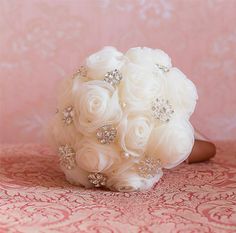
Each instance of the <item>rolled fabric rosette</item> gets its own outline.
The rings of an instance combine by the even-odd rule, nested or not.
[[[162,168],[173,168],[185,160],[191,152],[194,142],[194,130],[189,121],[190,116],[194,111],[198,96],[194,84],[178,69],[172,66],[170,57],[160,49],[142,48],[131,48],[124,54],[118,51],[113,47],[104,47],[102,50],[88,57],[85,66],[81,67],[73,77],[65,81],[60,93],[58,103],[58,110],[51,122],[49,129],[52,144],[59,154],[61,167],[69,182],[89,188],[94,187],[105,187],[111,190],[121,191],[125,192],[146,190],[151,188],[162,176]]]

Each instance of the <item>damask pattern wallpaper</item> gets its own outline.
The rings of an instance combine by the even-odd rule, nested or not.
[[[144,46],[163,49],[172,57],[172,63],[183,71],[197,85],[199,96],[198,106],[192,120],[193,125],[204,135],[213,140],[236,140],[236,26],[236,0],[53,0],[0,0],[0,130],[0,142],[6,143],[43,142],[44,127],[56,109],[56,91],[59,84],[62,79],[71,75],[83,63],[86,56],[106,45],[112,45],[123,51],[136,46]]]

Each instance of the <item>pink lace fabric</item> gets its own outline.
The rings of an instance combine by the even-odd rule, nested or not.
[[[217,155],[214,159],[208,162],[188,165],[184,163],[171,170],[165,170],[162,179],[150,191],[139,193],[120,193],[97,189],[89,190],[71,185],[67,183],[58,165],[58,157],[51,152],[49,148],[41,145],[1,145],[0,164],[0,232],[100,232],[104,233],[117,232],[158,232],[162,233],[175,232],[236,232],[236,144],[229,143],[219,143]]]

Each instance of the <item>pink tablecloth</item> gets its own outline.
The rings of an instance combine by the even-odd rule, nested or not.
[[[174,232],[236,232],[236,146],[230,143],[224,144],[220,143],[216,158],[209,162],[191,165],[183,164],[172,170],[166,171],[160,182],[151,191],[140,193],[121,193],[99,190],[87,190],[68,184],[58,166],[57,157],[46,147],[38,145],[6,145],[1,147],[0,163],[1,167],[0,176],[0,232],[63,232],[67,233],[74,232],[100,232],[104,233],[111,232],[159,232],[163,233]]]

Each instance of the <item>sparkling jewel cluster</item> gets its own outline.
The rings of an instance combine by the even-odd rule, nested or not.
[[[161,161],[159,159],[155,160],[154,158],[145,157],[147,158],[145,158],[139,162],[138,167],[138,171],[139,175],[146,178],[150,178],[155,176],[159,168],[161,168]]]
[[[88,188],[95,187],[104,187],[118,191],[137,191],[150,189],[162,177],[162,168],[171,168],[176,166],[188,157],[192,149],[194,138],[194,132],[189,119],[195,108],[197,97],[196,87],[180,70],[172,66],[170,57],[161,50],[148,48],[131,48],[124,54],[113,47],[104,47],[103,49],[88,57],[85,64],[64,84],[58,103],[57,112],[49,128],[49,133],[60,158],[60,164],[68,181]]]
[[[174,113],[174,111],[171,105],[168,100],[167,100],[156,98],[156,99],[152,104],[152,114],[154,118],[161,121],[168,122],[171,118]]]
[[[107,125],[100,127],[97,131],[96,135],[98,140],[101,144],[108,144],[113,143],[115,139],[117,134],[117,130],[111,125]]]
[[[106,176],[102,175],[104,174],[98,173],[92,173],[88,175],[88,179],[90,183],[91,183],[96,187],[101,187],[106,185],[106,178],[107,180]]]
[[[73,107],[71,106],[66,107],[63,111],[63,121],[66,125],[70,125],[73,121]]]
[[[109,83],[114,86],[120,85],[119,84],[122,79],[122,74],[116,69],[111,71],[110,71],[105,74],[104,82],[105,81]]]
[[[69,170],[73,169],[76,165],[75,156],[75,152],[73,148],[66,144],[67,145],[60,146],[58,150],[58,153],[60,157],[60,162],[61,166],[62,166]]]

